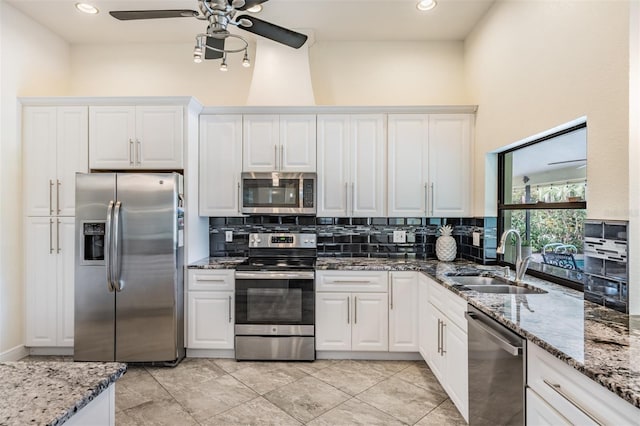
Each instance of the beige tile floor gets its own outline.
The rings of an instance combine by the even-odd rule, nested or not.
[[[465,425],[464,420],[424,362],[398,361],[318,360],[312,363],[274,362],[240,362],[224,359],[187,359],[175,368],[132,366],[116,384],[116,425],[124,425],[403,425]]]

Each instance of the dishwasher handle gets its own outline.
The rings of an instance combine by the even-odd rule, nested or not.
[[[477,328],[494,341],[501,349],[514,356],[518,356],[522,354],[523,346],[515,346],[504,338],[498,331],[480,321],[478,315],[472,312],[465,312],[465,316],[468,320],[468,324]]]

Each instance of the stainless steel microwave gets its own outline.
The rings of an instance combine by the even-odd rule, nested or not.
[[[279,215],[288,214],[297,215],[316,214],[316,173],[270,172],[246,172],[241,174],[242,186],[242,214],[270,214]]]

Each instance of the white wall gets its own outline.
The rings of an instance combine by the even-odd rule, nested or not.
[[[640,169],[638,160],[640,159],[640,2],[635,1],[631,3],[630,18],[630,42],[629,51],[630,61],[629,84],[629,123],[630,127],[629,144],[629,198],[630,212],[629,216],[630,226],[630,253],[637,253],[640,248]],[[640,285],[631,285],[629,291],[629,297],[630,315],[640,315]],[[640,282],[640,267],[639,256],[634,255],[629,265],[629,281],[636,284]]]
[[[316,42],[310,49],[311,76],[317,105],[444,105],[468,103],[464,81],[463,43],[391,42]],[[249,90],[253,68],[243,68],[240,63],[243,55],[232,55],[229,61],[229,72],[223,73],[218,70],[218,61],[205,61],[199,65],[192,62],[192,44],[81,45],[72,46],[72,64],[71,95],[84,96],[116,96],[191,95],[207,106],[245,105]],[[249,48],[252,61],[255,54],[255,45]]]
[[[466,71],[472,103],[479,104],[476,124],[475,197],[474,211],[476,215],[495,214],[495,200],[489,200],[489,210],[484,208],[485,152],[494,150],[582,116],[588,116],[588,217],[602,219],[628,219],[628,151],[629,129],[628,118],[629,24],[628,1],[572,1],[509,0],[496,3],[465,42]]]
[[[22,239],[22,186],[20,118],[16,97],[36,95],[43,96],[63,95],[68,93],[69,60],[70,50],[68,45],[58,37],[5,3],[0,1],[0,85],[2,93],[0,111],[0,183],[0,199],[2,203],[0,216],[0,358],[11,357],[11,350],[24,344],[24,323]]]

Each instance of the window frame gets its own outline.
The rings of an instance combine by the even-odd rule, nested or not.
[[[587,122],[584,121],[560,130],[552,132],[542,137],[536,138],[514,147],[505,150],[498,153],[497,169],[498,177],[497,181],[498,185],[497,199],[497,238],[499,240],[504,231],[504,212],[516,210],[587,210],[587,201],[561,202],[545,202],[509,204],[504,203],[502,199],[505,194],[505,156],[510,153],[581,129],[587,128]],[[560,284],[583,292],[585,284],[540,271],[528,268],[526,273],[532,276]],[[501,266],[507,266],[514,267],[514,264],[504,261],[504,256],[496,258],[496,263]]]

